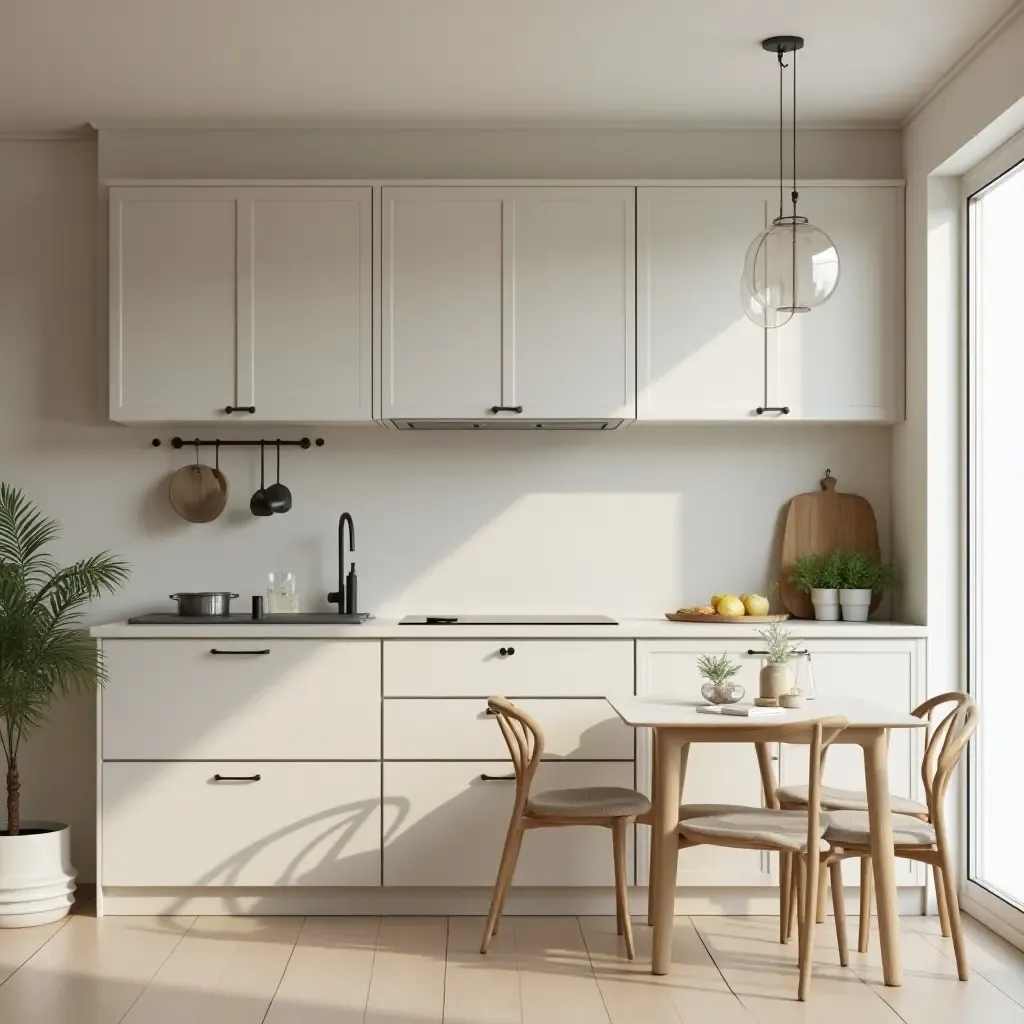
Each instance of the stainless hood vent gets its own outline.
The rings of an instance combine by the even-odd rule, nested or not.
[[[526,431],[530,430],[565,431],[597,431],[616,428],[626,422],[622,419],[608,420],[540,420],[536,421],[500,418],[484,420],[439,419],[395,420],[390,421],[400,430],[439,431],[458,431],[471,430],[494,431]]]

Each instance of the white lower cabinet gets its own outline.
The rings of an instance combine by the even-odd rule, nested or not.
[[[486,701],[479,699],[390,699],[384,701],[384,758],[390,760],[475,760],[502,759],[508,755],[508,749],[493,716],[488,713]],[[626,760],[632,762],[634,758],[634,730],[625,725],[605,699],[516,699],[515,705],[536,719],[543,729],[545,742],[543,757],[549,759],[602,760]]]
[[[513,805],[515,783],[511,780],[488,781],[480,777],[511,775],[511,763],[505,762],[387,762],[384,766],[384,829],[383,882],[385,886],[447,887],[493,886]],[[513,884],[523,887],[607,887],[613,883],[611,831],[597,827],[568,827],[536,830],[526,833]],[[534,779],[533,791],[589,785],[634,786],[633,762],[561,762],[542,762]],[[627,862],[628,878],[633,881],[633,838],[630,834]]]
[[[376,762],[149,762],[105,762],[102,773],[101,884],[115,887],[348,886],[380,886],[380,765]]]
[[[282,760],[374,760],[380,757],[380,644],[366,641],[255,639],[114,640],[104,643],[103,656],[109,678],[102,694],[102,756],[107,760],[256,760],[269,757]]]
[[[856,695],[906,713],[924,699],[924,640],[853,640],[819,640],[803,642],[800,649],[810,653],[793,664],[799,686],[807,690],[812,680],[818,695]],[[729,640],[641,641],[637,643],[637,694],[698,699],[701,681],[696,662],[703,653],[726,653],[742,665],[737,679],[746,689],[746,701],[756,697],[764,643],[758,640]],[[691,745],[682,796],[683,803],[731,803],[757,807],[764,803],[756,754],[751,746],[732,744]],[[755,852],[708,847],[680,851],[677,883],[682,886],[744,886],[777,884],[777,858]],[[889,753],[889,780],[892,793],[919,799],[919,764],[923,752],[917,730],[893,730]],[[864,790],[863,751],[857,746],[837,744],[828,754],[823,777],[825,785]],[[807,784],[806,747],[783,745],[772,748],[779,784]],[[639,730],[637,750],[637,788],[649,793],[651,774],[651,751],[648,730]],[[648,876],[649,828],[638,829],[638,882],[644,885]],[[904,860],[897,860],[897,882],[904,885],[920,885],[924,877],[919,866]],[[856,861],[844,865],[844,877],[854,885],[859,879]],[[799,635],[799,623],[793,623],[793,635]]]

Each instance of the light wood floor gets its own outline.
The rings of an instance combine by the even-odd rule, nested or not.
[[[677,918],[673,973],[661,979],[649,975],[650,929],[636,922],[638,961],[626,962],[611,918],[506,918],[486,957],[478,955],[481,918],[94,918],[87,907],[63,922],[36,929],[0,931],[0,1020],[5,1024],[260,1024],[592,1024],[783,1024],[826,1021],[831,1024],[1024,1024],[1024,955],[967,919],[972,977],[966,985],[957,981],[951,944],[940,936],[936,919],[906,918],[903,923],[904,986],[894,990],[882,986],[876,934],[869,954],[853,954],[850,968],[839,967],[831,921],[819,928],[811,1002],[796,1003],[795,948],[777,945],[777,921],[764,918]],[[849,920],[851,938],[857,935],[856,918]]]

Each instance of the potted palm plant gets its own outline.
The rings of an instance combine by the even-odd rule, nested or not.
[[[70,862],[69,826],[52,821],[22,821],[18,759],[21,744],[45,723],[51,703],[73,689],[93,689],[104,680],[96,649],[80,623],[83,606],[101,594],[114,592],[128,580],[129,570],[125,562],[104,552],[61,568],[46,549],[59,533],[59,524],[43,515],[18,489],[0,482],[0,744],[6,765],[7,827],[0,831],[0,926],[15,927],[48,923],[67,915],[73,899],[75,873]]]

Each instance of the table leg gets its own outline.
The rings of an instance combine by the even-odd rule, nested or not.
[[[657,730],[650,729],[650,762],[652,767],[651,788],[650,796],[652,807],[652,817],[650,822],[649,845],[648,907],[647,926],[653,926],[656,914],[654,908],[656,888],[655,881],[657,870],[657,860],[659,848],[655,835],[653,817],[653,809],[658,805],[658,780],[657,759],[658,739]]]
[[[652,973],[662,975],[669,973],[671,965],[675,894],[678,854],[678,819],[683,779],[683,759],[688,748],[671,730],[661,730],[657,738],[655,770],[657,801],[653,808],[653,821],[651,838],[652,850],[657,849],[650,884],[653,888],[653,940]]]
[[[880,938],[884,981],[887,986],[900,986],[902,982],[899,940],[899,919],[895,873],[895,857],[890,805],[887,766],[887,744],[884,732],[880,732],[863,746],[871,845],[871,856],[874,878],[875,898]]]

